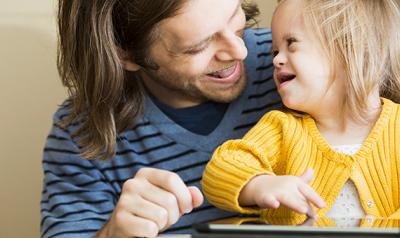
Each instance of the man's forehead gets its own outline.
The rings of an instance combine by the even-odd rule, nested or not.
[[[231,16],[235,11],[240,1],[236,0],[218,0],[221,2],[228,2],[229,4],[222,5],[221,3],[217,4],[206,4],[206,2],[211,0],[197,0],[195,1],[190,1],[173,17],[167,19],[162,22],[159,27],[160,35],[165,43],[166,43],[171,47],[177,50],[191,46],[210,36],[221,29],[229,20]]]
[[[192,21],[192,24],[180,23],[181,21],[176,18],[172,18],[167,20],[161,25],[159,29],[162,40],[166,42],[170,47],[177,48],[183,48],[197,42],[206,37],[209,31],[210,26],[204,26]],[[194,27],[189,27],[190,24]]]

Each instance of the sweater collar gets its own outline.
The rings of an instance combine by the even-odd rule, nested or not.
[[[303,118],[303,122],[307,129],[308,129],[309,133],[317,145],[319,150],[323,152],[326,157],[332,160],[338,160],[343,163],[352,163],[355,158],[359,159],[364,158],[371,153],[371,151],[377,143],[382,143],[381,138],[384,131],[388,124],[394,108],[395,104],[390,100],[385,98],[381,98],[382,104],[382,110],[378,119],[375,123],[367,137],[362,144],[361,148],[356,154],[352,155],[348,155],[337,152],[332,148],[321,134],[318,129],[316,125],[315,120],[309,115],[305,115]]]

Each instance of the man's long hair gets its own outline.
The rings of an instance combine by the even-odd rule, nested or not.
[[[148,49],[157,37],[156,33],[158,24],[163,20],[174,16],[188,0],[59,0],[58,13],[58,29],[59,39],[57,65],[62,82],[68,89],[70,97],[70,114],[61,122],[64,127],[75,121],[80,121],[79,129],[71,136],[79,138],[78,145],[82,148],[81,156],[86,159],[110,159],[115,155],[117,135],[121,132],[133,127],[136,119],[143,112],[144,102],[144,93],[138,73],[125,71],[121,60],[121,55],[126,53],[132,61],[144,68],[156,68],[148,58]],[[257,6],[243,0],[242,6],[245,12],[248,24],[255,23],[255,18],[259,13]]]

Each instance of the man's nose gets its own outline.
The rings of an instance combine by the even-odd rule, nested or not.
[[[247,49],[241,36],[236,35],[234,32],[230,31],[226,31],[222,33],[221,32],[220,38],[221,36],[220,45],[218,50],[216,53],[216,58],[221,61],[243,60],[246,58],[247,54]]]

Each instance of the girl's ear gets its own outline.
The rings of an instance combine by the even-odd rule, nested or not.
[[[124,69],[128,71],[132,71],[132,72],[140,70],[141,66],[132,61],[131,58],[127,52],[119,48],[118,49],[118,55],[122,65]]]

